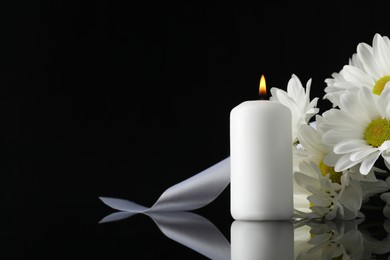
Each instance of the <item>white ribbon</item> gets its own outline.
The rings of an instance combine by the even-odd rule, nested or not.
[[[139,213],[184,211],[193,210],[200,208],[208,204],[218,197],[230,182],[230,157],[225,159],[201,172],[165,190],[152,207],[149,208],[124,199],[105,197],[100,197],[102,202],[114,209],[122,211],[109,218],[117,218],[121,219],[123,215],[127,217]]]

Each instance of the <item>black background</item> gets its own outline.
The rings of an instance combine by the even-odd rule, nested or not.
[[[166,188],[195,174],[229,156],[229,113],[233,107],[246,100],[257,98],[258,85],[261,74],[265,75],[268,87],[278,87],[285,90],[291,75],[296,74],[304,84],[312,78],[312,97],[323,97],[324,80],[342,69],[356,50],[358,42],[365,42],[371,45],[374,34],[389,35],[388,11],[381,3],[372,1],[363,5],[338,3],[334,5],[325,0],[299,5],[295,3],[228,1],[222,2],[178,1],[142,2],[120,1],[8,1],[0,3],[0,133],[1,137],[0,150],[0,200],[6,213],[2,217],[8,228],[3,233],[3,240],[18,241],[32,253],[41,248],[38,241],[49,241],[61,233],[60,243],[74,236],[69,226],[87,225],[84,236],[79,234],[80,241],[89,240],[91,232],[101,240],[103,236],[94,225],[103,217],[112,211],[98,200],[99,196],[122,197],[149,207]],[[200,211],[212,220],[221,221],[219,225],[226,231],[230,225],[229,199],[227,190],[217,200]],[[322,112],[331,106],[325,99],[318,102]]]

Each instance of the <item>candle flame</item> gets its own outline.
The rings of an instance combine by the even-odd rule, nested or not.
[[[266,88],[266,83],[264,75],[262,75],[260,80],[259,89],[259,95],[261,96],[265,96],[267,91]]]

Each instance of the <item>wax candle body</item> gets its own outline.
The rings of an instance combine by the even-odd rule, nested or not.
[[[265,100],[257,100],[255,101],[246,101],[233,108],[230,114],[230,145],[231,167],[231,216],[237,220],[283,220],[292,218],[293,214],[292,138],[291,121],[291,113],[288,108],[276,102]]]

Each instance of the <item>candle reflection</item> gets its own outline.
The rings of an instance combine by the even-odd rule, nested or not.
[[[294,233],[293,224],[288,221],[234,221],[231,227],[231,252],[232,260],[244,259],[248,260],[267,259],[293,259],[294,245]]]

